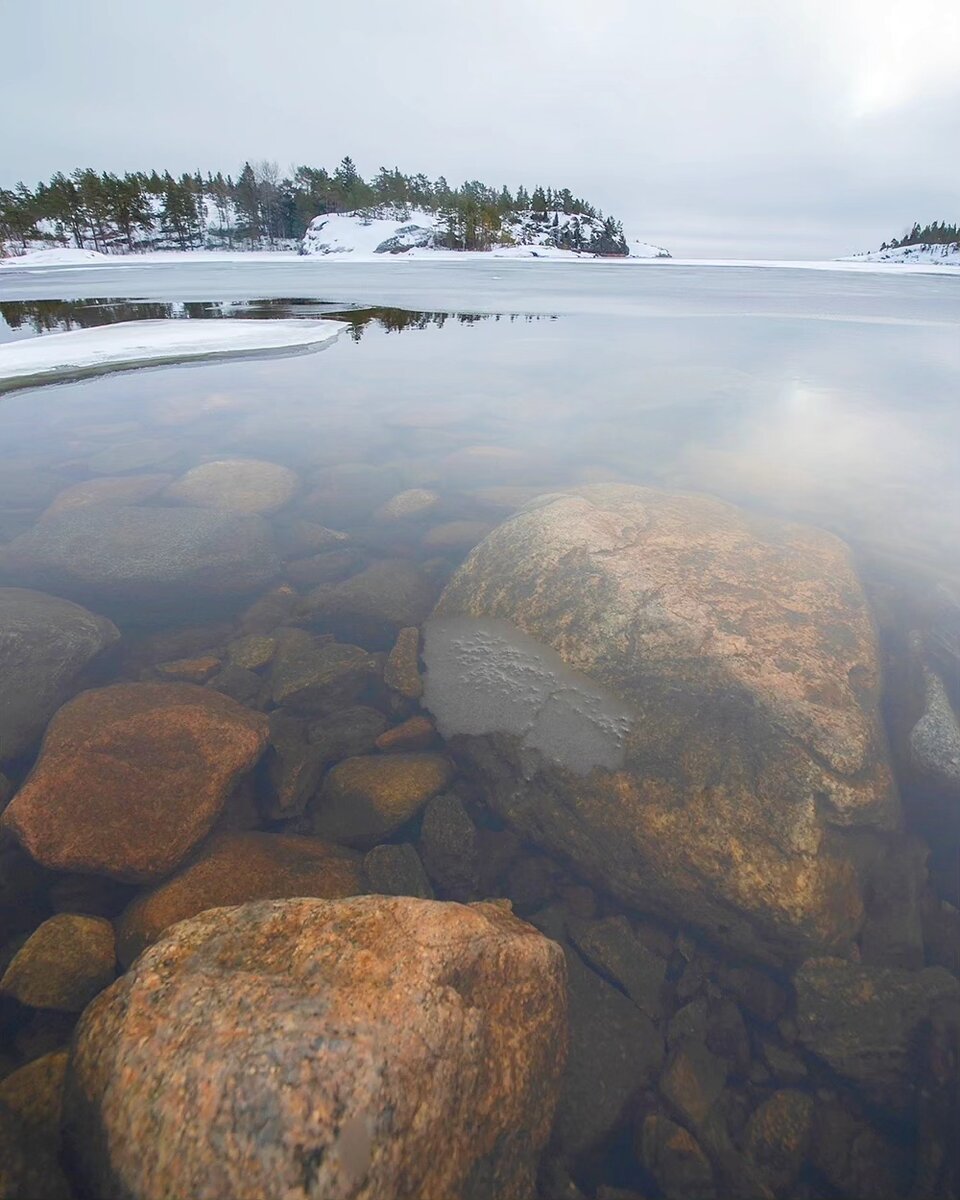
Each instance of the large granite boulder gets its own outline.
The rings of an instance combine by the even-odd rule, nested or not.
[[[161,612],[171,603],[197,602],[246,595],[266,584],[279,569],[269,525],[258,515],[192,507],[96,506],[71,509],[43,520],[15,539],[6,550],[2,566],[16,579],[86,603],[98,604],[112,613],[132,603]]]
[[[163,1200],[172,1196],[229,1196],[234,1200],[281,1196],[310,1200],[417,1197],[421,1200],[523,1200],[532,1196],[537,1157],[549,1134],[563,1066],[566,1031],[563,957],[560,948],[495,904],[465,906],[424,900],[365,896],[352,899],[267,901],[211,911],[179,924],[139,958],[131,970],[87,1008],[77,1029],[63,1104],[66,1145],[86,1192],[105,1200]]]
[[[106,875],[126,882],[151,882],[169,873],[211,828],[239,778],[255,764],[267,744],[268,719],[213,690],[183,683],[120,684],[85,692],[60,709],[47,730],[36,767],[3,814],[1,825],[11,830],[36,861],[54,869]]]
[[[29,750],[42,733],[49,720],[75,687],[82,671],[96,656],[119,639],[120,634],[112,622],[64,599],[39,592],[18,588],[0,588],[0,760],[14,758]]]
[[[697,925],[712,938],[748,955],[772,961],[796,960],[816,952],[848,953],[862,923],[872,832],[898,828],[899,811],[878,716],[879,663],[871,614],[843,542],[820,530],[756,517],[718,500],[624,485],[597,485],[539,498],[501,525],[472,552],[445,590],[425,630],[426,702],[441,728],[490,780],[490,801],[522,835],[573,861],[581,873],[614,892],[622,901]]]

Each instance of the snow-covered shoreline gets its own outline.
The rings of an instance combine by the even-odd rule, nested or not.
[[[0,389],[108,370],[172,363],[196,359],[260,353],[315,349],[336,339],[348,327],[344,322],[325,320],[243,320],[168,320],[131,321],[86,329],[72,330],[0,345]]]
[[[880,263],[903,265],[931,265],[939,268],[952,267],[960,268],[960,243],[925,243],[921,242],[846,256],[841,262]]]
[[[553,249],[553,253],[524,254],[530,247],[505,247],[488,251],[409,250],[401,254],[346,252],[303,256],[293,251],[228,251],[222,250],[152,251],[121,255],[107,255],[87,250],[59,249],[35,251],[19,256],[0,259],[0,277],[13,274],[86,270],[129,270],[154,265],[223,263],[252,266],[270,261],[296,265],[306,272],[323,268],[324,264],[408,262],[441,264],[491,261],[501,259],[537,266],[576,263],[601,269],[640,267],[671,269],[680,267],[765,268],[907,274],[960,274],[960,259],[932,260],[911,257],[902,259],[867,254],[827,260],[721,259],[658,257],[600,257]]]

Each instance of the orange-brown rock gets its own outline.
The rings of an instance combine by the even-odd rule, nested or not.
[[[797,960],[813,952],[849,953],[865,915],[861,870],[869,872],[873,831],[898,828],[898,805],[878,715],[879,659],[872,617],[844,543],[821,530],[757,517],[713,498],[605,483],[540,497],[488,535],[452,578],[425,629],[426,704],[444,737],[463,735],[462,748],[489,778],[491,800],[520,833],[575,862],[579,870],[631,905],[698,925],[714,940],[769,961]]]
[[[221,668],[221,660],[211,655],[206,655],[198,658],[182,659],[158,664],[154,671],[164,680],[179,681],[198,684],[206,683]]]
[[[366,891],[359,854],[314,838],[255,832],[215,834],[202,845],[195,856],[176,874],[130,904],[117,923],[118,956],[124,965],[128,965],[170,925],[210,908],[236,905],[254,900],[298,897],[341,898]]]
[[[407,698],[416,699],[422,694],[422,682],[419,671],[419,652],[420,636],[419,629],[414,626],[404,628],[399,631],[396,641],[387,658],[384,669],[384,680],[387,685]]]
[[[368,896],[336,901],[302,899],[269,901],[207,912],[177,925],[85,1012],[77,1029],[64,1102],[64,1133],[85,1191],[104,1200],[165,1200],[173,1195],[258,1200],[268,1195],[300,1200],[459,1200],[527,1200],[533,1195],[536,1160],[549,1131],[565,1058],[565,989],[561,949],[499,907]]]
[[[12,831],[35,859],[50,868],[105,875],[129,882],[149,882],[166,876],[210,829],[239,777],[254,765],[267,743],[267,719],[215,691],[188,684],[120,684],[83,693],[57,712],[47,731],[36,767],[4,813],[1,823]]]
[[[115,939],[112,923],[99,917],[62,913],[49,918],[35,930],[13,958],[0,980],[0,992],[14,997],[26,1006],[70,1012],[80,1012],[90,1000],[114,979],[116,964]]]
[[[387,837],[417,813],[431,797],[442,791],[453,775],[453,764],[444,756],[425,752],[351,757],[337,764],[326,776],[314,810],[314,831],[318,836],[347,845],[367,848]]]
[[[397,725],[386,730],[376,738],[376,748],[385,752],[407,751],[425,749],[437,740],[436,728],[432,720],[428,717],[418,714]]]
[[[747,1127],[745,1139],[747,1152],[775,1196],[790,1194],[808,1151],[812,1130],[814,1102],[810,1095],[796,1090],[781,1090],[775,1092],[762,1102],[752,1114]]]

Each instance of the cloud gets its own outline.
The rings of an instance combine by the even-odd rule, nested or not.
[[[947,0],[799,0],[783,6],[764,0],[675,0],[670,5],[634,0],[489,0],[481,6],[452,5],[443,0],[361,0],[341,7],[289,0],[269,15],[255,0],[167,1],[161,21],[149,8],[94,0],[73,7],[42,0],[5,13],[7,53],[0,90],[5,122],[2,182],[31,181],[80,164],[105,169],[237,170],[246,158],[331,164],[349,152],[367,174],[384,164],[451,178],[568,185],[676,253],[796,256],[838,254],[878,243],[914,220],[957,218],[956,138],[960,121],[960,14]]]

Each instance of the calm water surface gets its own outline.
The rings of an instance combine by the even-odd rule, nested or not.
[[[90,460],[105,448],[151,437],[159,443],[154,461],[144,447],[141,469],[175,471],[225,454],[268,457],[298,469],[308,487],[312,472],[334,463],[390,464],[403,486],[438,484],[461,499],[492,484],[549,487],[608,478],[699,490],[827,526],[866,550],[954,579],[960,568],[960,277],[787,269],[605,264],[454,263],[324,264],[282,261],[265,264],[192,263],[17,271],[0,274],[0,342],[58,329],[138,318],[223,319],[270,316],[350,319],[350,331],[322,353],[141,370],[8,394],[0,402],[0,455],[9,489],[0,499],[6,523],[28,515],[10,480],[30,471],[48,473],[50,485],[87,477]],[[471,444],[501,448],[468,478],[447,470],[445,459]]]

